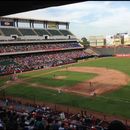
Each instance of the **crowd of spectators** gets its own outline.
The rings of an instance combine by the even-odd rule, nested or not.
[[[111,122],[106,121],[103,119],[96,118],[95,116],[91,115],[88,114],[84,112],[80,112],[75,114],[69,112],[59,111],[43,105],[40,105],[22,104],[20,101],[8,100],[8,102],[2,100],[2,104],[0,99],[0,130],[126,130],[126,127],[122,122],[118,121],[114,121],[110,123]],[[12,101],[13,103],[13,108],[12,105]]]
[[[62,49],[74,48],[81,47],[79,44],[80,43],[75,42],[72,42],[68,43],[39,43],[31,44],[33,43],[23,44],[4,44],[2,45],[1,43],[0,48],[0,53],[4,53],[15,52],[32,51],[44,50],[45,51],[50,51]]]
[[[11,73],[24,71],[36,69],[52,67],[65,64],[71,63],[75,62],[75,59],[79,58],[83,58],[88,56],[88,54],[82,50],[74,50],[72,51],[57,52],[45,53],[40,53],[21,55],[13,55],[12,57],[10,56],[4,56],[0,58],[0,74],[7,74]],[[3,65],[2,62],[5,62]]]

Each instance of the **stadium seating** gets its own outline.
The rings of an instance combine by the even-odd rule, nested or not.
[[[7,36],[16,35],[21,36],[20,32],[15,28],[0,28],[4,35]]]
[[[35,32],[40,36],[46,35],[50,36],[50,32],[49,34],[46,30],[42,29],[34,29]]]
[[[0,32],[0,36],[2,36],[2,32]],[[1,31],[1,30],[0,29],[0,31]]]
[[[94,51],[92,50],[94,49],[88,48],[84,51],[86,52],[92,56],[99,56],[99,54]]]
[[[61,33],[57,30],[53,29],[49,29],[47,30],[52,36],[56,36],[59,35],[59,36],[63,34]]]
[[[74,42],[69,42],[71,43],[67,42],[69,43],[37,43],[33,44],[35,43],[31,44],[8,44],[8,45],[6,44],[0,45],[0,53],[17,52],[33,51],[37,51],[41,50],[46,51],[58,50],[65,49],[69,49],[80,48],[82,47],[78,44],[80,43]]]
[[[56,66],[70,63],[75,62],[76,62],[76,59],[88,57],[88,54],[84,52],[81,50],[73,50],[69,51],[61,52],[56,52],[42,53],[36,53],[20,55],[12,55],[11,57],[9,56],[1,56],[0,59],[0,63],[5,62],[9,63],[7,64],[0,64],[0,75],[13,73],[18,70],[18,72],[23,71],[31,70],[35,69],[52,67]]]
[[[129,126],[125,126],[121,121],[116,120],[109,122],[99,118],[93,116],[93,114],[89,115],[91,114],[81,111],[82,112],[73,113],[61,111],[56,110],[44,105],[33,104],[29,103],[28,104],[24,104],[20,101],[7,98],[5,100],[5,98],[1,100],[0,101],[0,105],[1,103],[0,110],[0,130],[128,130]],[[13,103],[13,107],[12,105]]]
[[[73,35],[70,31],[66,30],[60,30],[62,29],[58,30],[65,36],[69,35]]]
[[[11,20],[13,24],[9,24],[9,25],[5,24],[1,25],[0,30],[0,75],[9,74],[11,74],[15,72],[27,71],[35,69],[38,69],[52,67],[76,62],[79,59],[86,58],[90,55],[89,54],[83,51],[83,46],[81,46],[74,35],[68,30],[55,28],[55,29],[48,26],[48,21],[44,22],[44,30],[41,26],[41,28],[33,28],[35,27],[35,23],[36,22],[40,23],[36,20],[35,22],[33,21],[27,20],[29,22],[25,23],[25,19],[21,20],[22,19],[18,20],[11,19]],[[21,26],[18,22],[26,24],[31,23],[30,24],[30,28],[26,28]],[[67,28],[68,24],[62,24]],[[40,21],[40,22],[43,27],[43,22]],[[3,21],[3,23],[7,23],[5,22]],[[72,36],[67,36],[70,35]]]
[[[19,30],[22,34],[23,36],[34,35],[38,35],[31,29],[19,28]]]
[[[64,30],[60,29],[62,30],[54,29],[39,29],[23,28],[7,27],[3,27],[1,28],[0,29],[0,41],[6,41],[4,40],[10,41],[16,39],[21,41],[22,40],[44,40],[51,39],[49,40],[55,39],[53,40],[58,39],[76,39],[76,37],[68,30]]]
[[[27,71],[35,69],[46,68],[76,62],[76,60],[81,58],[88,57],[88,54],[83,51],[83,47],[75,40],[67,39],[59,30],[53,29],[39,29],[19,28],[14,28],[6,27],[0,29],[2,36],[1,35],[0,52],[0,75],[9,74],[11,74],[15,72]],[[51,37],[50,38],[51,42],[48,42],[48,40],[49,39],[44,39],[44,37],[42,37],[47,35]],[[11,35],[16,35],[19,36],[15,39],[13,39]],[[41,40],[46,40],[47,42],[44,41],[42,44]],[[60,41],[55,41],[56,39],[60,39]],[[70,31],[62,31],[66,33]],[[4,33],[5,36],[3,36]]]

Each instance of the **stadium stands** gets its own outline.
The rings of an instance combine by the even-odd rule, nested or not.
[[[129,53],[129,49],[120,50],[120,48],[115,49],[115,48],[104,47],[100,48],[90,48],[93,50],[84,51],[84,49],[77,40],[73,34],[67,29],[66,30],[60,29],[39,29],[12,27],[13,28],[7,27],[0,27],[0,34],[4,37],[0,37],[0,75],[12,74],[39,69],[48,68],[68,64],[77,62],[77,60],[87,58],[93,55],[94,56],[99,54],[101,56],[112,56],[118,53]],[[23,112],[15,111],[11,110],[7,111],[1,107],[0,112],[0,130],[66,130],[108,130],[101,126],[101,120],[95,119],[91,116],[86,115],[82,116],[79,113],[75,115],[69,115],[69,113],[54,111],[45,107],[39,107],[28,105],[30,106],[23,106],[27,108],[27,112]],[[12,41],[9,40],[11,35],[17,35],[19,39],[15,39]],[[42,39],[44,35],[48,35],[50,37],[46,39]],[[72,37],[67,38],[70,34]],[[15,105],[20,108],[19,104]],[[6,41],[1,41],[5,38]],[[0,100],[0,105],[2,104]],[[62,36],[62,40],[60,39]]]
[[[88,48],[84,51],[86,52],[92,56],[99,56],[99,51],[98,53],[91,49],[92,48]]]
[[[35,69],[45,68],[72,63],[76,62],[79,59],[90,57],[88,53],[84,52],[83,48],[77,40],[75,36],[68,30],[68,25],[70,25],[66,22],[58,22],[58,24],[54,21],[55,22],[50,21],[52,22],[55,28],[51,28],[52,25],[51,25],[49,21],[45,21],[37,20],[32,21],[28,19],[20,19],[4,18],[5,21],[2,21],[2,23],[0,27],[0,34],[1,32],[0,41],[0,75],[16,73],[15,72],[27,71]],[[17,26],[19,25],[19,21],[30,25],[30,28],[24,28]],[[43,28],[33,28],[35,27],[34,23],[41,23]],[[60,29],[59,31],[58,27],[60,24],[66,26],[66,29]],[[72,35],[69,38],[68,35]]]
[[[16,35],[21,36],[20,32],[15,28],[0,28],[4,35],[7,36]]]
[[[48,43],[50,44],[46,43],[34,43],[26,44],[28,43],[24,44],[4,44],[2,45],[1,43],[0,48],[0,53],[4,54],[2,53],[15,52],[35,51],[41,50],[46,51],[58,50],[65,49],[70,49],[79,48],[77,47],[81,48],[81,46],[76,42],[69,42],[71,43],[67,42],[69,43]]]
[[[42,29],[34,29],[35,32],[40,36],[46,35],[50,36],[50,32],[49,34],[46,30]]]
[[[60,30],[62,29],[58,30],[65,36],[70,35],[74,35],[68,30]]]
[[[73,113],[61,111],[56,110],[44,105],[29,104],[24,104],[20,101],[18,101],[10,99],[4,99],[0,100],[0,130],[118,130],[128,130],[129,126],[125,126],[121,121],[116,120],[109,122],[99,118],[94,117],[94,116],[82,111],[81,112]]]
[[[20,28],[19,29],[19,30],[22,34],[24,36],[33,35],[37,35],[32,29]]]
[[[74,51],[69,50],[71,51],[57,52],[52,52],[54,51],[47,53],[36,53],[20,55],[5,56],[1,56],[0,59],[0,63],[6,62],[5,63],[7,64],[0,64],[0,73],[1,75],[6,74],[11,74],[15,72],[20,72],[36,69],[52,67],[65,64],[76,62],[76,58],[77,59],[88,57],[88,54],[84,52],[81,50],[72,50]]]
[[[49,29],[47,30],[51,35],[55,36],[59,35],[59,36],[63,34],[61,33],[57,30],[53,29]]]

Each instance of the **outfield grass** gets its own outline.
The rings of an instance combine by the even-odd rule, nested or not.
[[[43,70],[41,74],[36,77],[30,78],[32,79],[27,80],[27,82],[31,83],[35,83],[49,86],[56,87],[70,87],[75,85],[86,80],[88,80],[94,77],[95,75],[96,77],[96,74],[86,73],[77,72],[63,71],[53,71],[50,73],[51,72],[47,73],[43,73],[45,72]],[[58,76],[65,76],[65,78],[63,79],[54,79]]]
[[[110,57],[106,58],[101,58],[97,59],[84,62],[74,65],[72,66],[84,66],[99,67],[104,67],[113,69],[121,71],[129,75],[130,77],[130,58],[113,58],[115,57],[111,58],[113,57]]]
[[[107,94],[104,94],[100,96],[98,96],[94,98],[85,97],[69,94],[62,93],[62,95],[58,95],[56,96],[54,95],[58,93],[57,92],[53,90],[50,90],[38,88],[33,88],[29,87],[26,85],[25,84],[19,85],[14,86],[7,89],[6,90],[7,94],[11,95],[20,96],[20,95],[24,97],[25,98],[29,98],[34,97],[30,95],[35,95],[37,100],[47,101],[50,102],[72,106],[83,108],[86,108],[100,112],[107,113],[107,114],[120,115],[124,117],[130,118],[130,93],[130,83],[124,87],[120,89]],[[121,71],[130,76],[130,58],[100,58],[102,59],[89,60],[85,62],[76,64],[71,66],[88,66],[101,67],[105,67],[118,70]],[[39,76],[42,76],[42,71],[38,71],[36,72],[27,73],[19,76],[22,78],[36,78]],[[54,71],[58,69],[56,68],[53,69],[44,71],[44,73],[48,73],[48,72],[52,73]],[[33,82],[34,79],[31,81]],[[79,77],[81,76],[82,77],[80,74]]]
[[[7,95],[12,95],[18,97],[22,97],[22,98],[34,100],[35,98],[35,101],[41,101],[52,102],[58,104],[70,106],[81,108],[88,109],[92,110],[109,114],[116,115],[120,115],[124,117],[129,118],[130,103],[118,100],[114,100],[109,98],[97,97],[96,98],[86,97],[79,96],[72,94],[63,93],[59,94],[58,92],[54,90],[50,90],[42,88],[33,88],[30,86],[25,84],[21,84],[19,85],[15,85],[12,87],[10,87],[5,91]],[[123,105],[120,104],[124,103],[123,104]]]

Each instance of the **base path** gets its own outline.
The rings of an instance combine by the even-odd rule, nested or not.
[[[35,83],[29,83],[25,80],[17,80],[14,82],[12,83],[26,83],[33,87],[46,88],[56,90],[58,90],[69,93],[73,93],[86,96],[100,95],[104,93],[113,91],[118,89],[128,84],[129,80],[130,79],[128,75],[124,74],[124,73],[117,70],[105,68],[106,67],[67,67],[66,69],[62,69],[59,71],[68,71],[79,72],[86,73],[87,76],[87,73],[91,73],[98,74],[95,77],[89,80],[87,80],[81,83],[74,85],[76,86],[66,87],[55,87],[43,85],[44,84],[40,85]],[[62,79],[66,78],[66,76],[56,76],[55,79]]]
[[[129,77],[125,74],[122,72],[116,70],[104,68],[102,67],[68,67],[67,70],[70,71],[83,72],[83,73],[87,72],[90,73],[94,73],[98,75],[96,76],[95,77],[91,79],[78,84],[74,86],[69,88],[67,87],[68,88],[64,88],[61,90],[68,92],[72,92],[83,95],[90,96],[95,95],[93,94],[99,95],[103,93],[108,92],[119,89],[120,88],[127,84],[129,80]]]
[[[60,87],[60,88],[62,91],[70,93],[74,93],[86,96],[90,96],[93,95],[94,92],[98,95],[102,94],[106,92],[110,92],[118,89],[128,84],[129,80],[129,76],[128,76],[122,72],[116,70],[100,67],[67,67],[67,71],[83,72],[84,73],[88,72],[89,73],[94,73],[98,75],[91,79],[75,85],[76,86],[63,88]],[[43,88],[45,87],[49,89],[54,89],[58,90],[59,88],[59,87],[55,88],[56,87],[49,87],[42,85],[36,84],[32,84],[27,82],[23,80],[18,80],[16,81],[14,83],[14,81],[10,83],[10,82],[5,85],[4,88],[7,87],[11,86],[12,84],[23,83],[27,83],[33,87],[39,87]],[[105,120],[110,121],[117,119],[119,120],[119,119],[125,123],[126,119],[116,116],[105,115]],[[97,117],[103,117],[104,119],[104,114],[87,110],[87,112]],[[57,109],[64,111],[68,111],[68,107],[66,106],[59,105],[58,104]],[[69,107],[69,112],[79,112],[80,109],[74,108]],[[52,104],[55,108],[55,104],[50,103],[47,103],[47,106],[52,106]],[[23,101],[28,102],[28,100],[26,99],[21,99],[21,98],[18,100],[25,102]],[[55,77],[58,78],[63,79],[66,77]],[[130,120],[129,119],[127,123],[130,124]],[[60,71],[66,71],[66,69],[64,69]],[[42,102],[39,104],[43,104],[43,102]],[[34,102],[32,101],[31,101],[29,102]],[[37,102],[38,104],[38,101]]]

